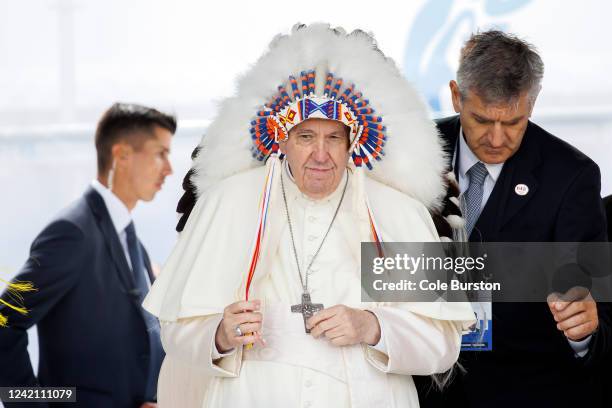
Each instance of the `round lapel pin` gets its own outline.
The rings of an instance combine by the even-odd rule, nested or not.
[[[529,190],[529,188],[527,185],[523,184],[517,184],[515,187],[515,193],[520,196],[524,196],[528,194]]]

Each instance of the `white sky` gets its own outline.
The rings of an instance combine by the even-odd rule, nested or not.
[[[226,1],[197,1],[39,0],[17,1],[1,0],[0,5],[0,129],[73,121],[93,124],[102,110],[116,100],[136,101],[177,112],[180,119],[206,120],[213,115],[216,101],[233,93],[234,78],[246,69],[263,51],[274,34],[287,30],[296,22],[328,21],[351,30],[358,27],[374,32],[383,51],[402,65],[408,36],[415,17],[429,1],[436,1],[440,7],[449,6],[452,10],[446,24],[432,38],[433,45],[457,16],[470,11],[472,18],[460,25],[446,56],[450,64],[455,64],[462,39],[475,26],[504,25],[537,45],[546,63],[545,87],[537,106],[538,112],[576,112],[597,109],[611,113],[612,82],[607,78],[612,69],[612,48],[606,39],[612,38],[607,17],[612,13],[612,3],[593,0],[578,2],[568,0],[549,2],[532,0],[517,10],[497,16],[486,12],[488,6],[508,4],[512,0],[428,0],[398,2],[389,0],[340,2],[312,0],[301,5],[280,2]],[[72,31],[68,18],[60,19],[60,10],[69,8],[74,5]]]

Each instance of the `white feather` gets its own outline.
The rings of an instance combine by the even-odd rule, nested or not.
[[[464,218],[457,215],[447,215],[449,216],[445,217],[447,221],[451,227],[456,229],[463,228],[465,225],[465,220]]]

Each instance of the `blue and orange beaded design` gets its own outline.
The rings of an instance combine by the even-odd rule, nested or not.
[[[353,142],[352,159],[357,168],[364,165],[372,170],[372,160],[380,160],[384,154],[384,146],[386,142],[386,127],[381,116],[376,115],[368,100],[351,85],[343,88],[344,82],[342,78],[337,78],[331,73],[327,73],[323,97],[315,96],[315,70],[300,72],[299,80],[292,76],[288,78],[289,91],[282,85],[277,88],[277,93],[258,111],[255,119],[251,121],[250,132],[253,142],[252,153],[257,160],[264,161],[273,153],[279,152],[278,142],[286,139],[291,128],[310,118],[320,118],[340,121],[350,128],[350,138]]]

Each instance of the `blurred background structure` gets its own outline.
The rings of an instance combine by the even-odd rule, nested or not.
[[[179,123],[171,157],[175,172],[152,203],[137,206],[133,218],[154,262],[162,266],[175,241],[175,205],[182,192],[180,184],[190,165],[190,154],[214,115],[217,101],[233,94],[234,80],[260,56],[275,33],[288,31],[295,22],[309,23],[323,21],[352,30],[358,28],[374,33],[383,51],[395,60],[404,74],[418,86],[434,117],[453,113],[447,83],[455,76],[460,46],[472,31],[497,27],[515,33],[536,45],[547,69],[532,120],[577,147],[597,162],[602,170],[602,195],[612,194],[612,80],[612,49],[608,17],[612,12],[612,3],[595,0],[549,2],[529,0],[424,0],[399,3],[393,0],[338,2],[313,0],[292,14],[283,3],[178,1],[144,0],[123,1],[61,0],[0,1],[0,187],[0,278],[10,279],[25,261],[32,240],[54,214],[80,195],[95,175],[94,127],[102,112],[115,101],[136,102],[178,114]],[[36,359],[36,338],[31,334],[31,354]]]

